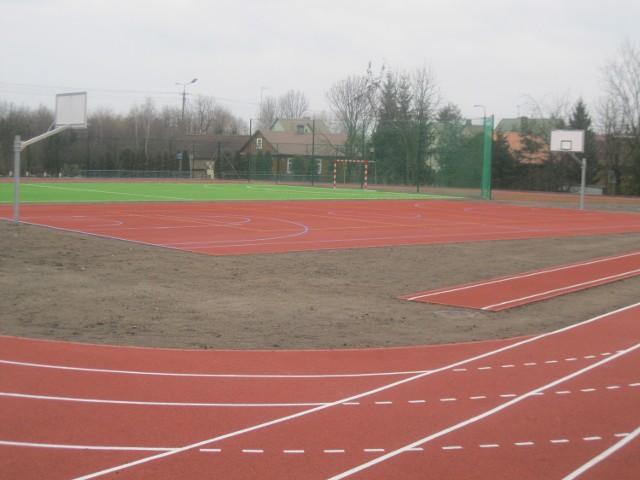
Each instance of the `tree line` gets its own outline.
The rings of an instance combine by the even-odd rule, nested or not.
[[[322,116],[334,129],[345,134],[345,156],[375,161],[375,172],[380,183],[416,185],[444,185],[476,181],[486,132],[463,118],[459,107],[444,100],[432,69],[426,66],[405,70],[383,66],[376,72],[370,65],[362,75],[349,76],[334,83],[325,94],[330,113]],[[640,52],[635,44],[626,40],[620,46],[615,57],[605,64],[602,71],[604,96],[596,106],[597,121],[593,121],[587,106],[581,98],[573,106],[566,100],[530,101],[529,116],[546,122],[531,122],[535,127],[521,132],[522,150],[510,150],[503,134],[497,131],[493,145],[493,188],[556,190],[579,180],[579,164],[564,154],[548,154],[544,162],[535,165],[523,161],[527,155],[543,151],[548,144],[551,129],[567,128],[585,130],[588,165],[588,182],[607,186],[610,194],[640,195],[640,65]],[[185,135],[231,134],[249,136],[248,124],[226,108],[218,105],[213,97],[196,96],[188,100],[184,113],[180,107],[157,108],[151,98],[131,108],[128,114],[116,114],[104,108],[91,112],[87,132],[68,131],[32,146],[23,153],[23,162],[32,174],[70,173],[79,168],[114,169],[176,169],[176,152],[182,149]],[[32,109],[0,101],[0,174],[7,175],[12,167],[13,136],[18,132],[25,140],[46,131],[53,123],[53,112],[43,107]],[[258,122],[252,129],[269,128],[277,118],[300,118],[309,114],[309,103],[303,92],[290,90],[280,97],[267,97],[261,100],[257,114]],[[464,180],[464,174],[475,180]]]

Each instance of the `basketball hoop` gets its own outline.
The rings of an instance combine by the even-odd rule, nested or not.
[[[584,148],[585,130],[551,130],[550,152],[560,152],[569,154],[577,163],[581,165],[581,179],[580,202],[580,210],[584,209],[584,201],[586,186],[586,176],[587,160],[583,156],[582,161],[575,153],[584,153]]]
[[[86,92],[76,92],[78,93],[58,94],[56,97],[56,113],[55,117],[54,128],[29,140],[22,141],[20,136],[16,134],[14,141],[14,223],[19,223],[19,194],[20,172],[20,163],[21,151],[30,145],[45,139],[70,128],[79,129],[87,128]]]

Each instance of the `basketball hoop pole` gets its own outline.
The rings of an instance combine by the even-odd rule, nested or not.
[[[586,177],[587,161],[584,157],[581,159],[573,152],[584,153],[585,130],[551,130],[550,151],[566,153],[581,166],[580,208],[582,210],[584,209],[586,182]]]
[[[574,153],[569,151],[568,153],[572,159],[576,161],[581,167],[581,176],[580,199],[580,204],[579,209],[583,211],[585,204],[586,177],[587,161],[585,157],[581,159]]]
[[[14,223],[19,224],[19,193],[20,173],[21,151],[30,145],[54,135],[70,128],[72,128],[72,125],[63,125],[26,141],[21,141],[21,137],[18,135],[15,136],[14,141],[14,197],[13,211],[14,209],[13,219]]]

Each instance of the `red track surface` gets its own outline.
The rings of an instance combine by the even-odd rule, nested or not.
[[[451,201],[404,201],[249,202],[209,203],[110,204],[23,205],[20,211],[23,222],[177,249],[216,255],[297,251],[491,240],[640,232],[640,215],[620,213],[551,209]],[[12,219],[12,208],[0,205],[0,218]]]
[[[284,352],[178,351],[71,344],[0,337],[0,478],[231,478],[235,479],[332,478],[519,478],[599,478],[636,478],[640,467],[640,303],[619,311],[554,333],[519,339],[432,347],[352,351]],[[22,206],[21,216],[24,222],[209,254],[229,254],[631,232],[640,232],[640,219],[637,215],[541,209],[460,202],[366,201],[193,204],[83,205]],[[0,217],[11,218],[10,208],[0,206]]]
[[[573,264],[472,283],[439,289],[399,297],[406,300],[496,311],[514,307],[564,294],[581,290],[635,276],[640,275],[640,251]]]
[[[186,351],[83,345],[0,337],[0,478],[231,478],[236,479],[337,478],[476,478],[561,479],[584,467],[586,472],[578,478],[637,478],[640,459],[640,303],[619,311],[550,334],[510,340],[418,348],[345,351],[278,352]]]

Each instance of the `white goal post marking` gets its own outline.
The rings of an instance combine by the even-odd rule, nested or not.
[[[365,160],[359,159],[361,160],[341,159],[334,160],[333,181],[333,188],[335,189],[337,185],[337,166],[338,162],[345,163],[364,163],[364,176],[363,189],[366,190],[368,183],[368,172],[369,160]]]

